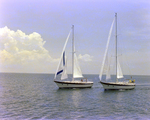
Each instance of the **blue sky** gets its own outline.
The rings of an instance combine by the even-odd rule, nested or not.
[[[123,49],[120,54],[124,54],[126,58],[129,63],[128,64],[131,70],[131,74],[137,74],[148,75],[150,72],[150,23],[150,2],[147,0],[113,0],[61,0],[63,1],[55,0],[28,0],[24,1],[16,0],[1,0],[0,3],[0,33],[0,53],[1,57],[0,64],[0,72],[23,72],[46,73],[54,73],[56,70],[61,52],[67,36],[71,28],[71,25],[74,24],[75,28],[75,40],[77,52],[79,58],[80,65],[83,73],[93,74],[99,74],[105,49],[106,44],[109,31],[112,22],[116,11],[118,14],[118,36],[119,42],[123,44]],[[125,74],[129,74],[126,68],[124,69]]]

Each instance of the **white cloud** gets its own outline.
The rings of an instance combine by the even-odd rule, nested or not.
[[[88,54],[83,55],[79,54],[78,59],[79,59],[86,62],[91,61],[92,61],[93,57],[94,56],[91,56]]]
[[[38,72],[36,71],[42,72],[42,66],[44,71],[46,71],[46,67],[52,63],[59,60],[55,59],[53,59],[49,54],[48,49],[47,51],[44,47],[45,41],[41,37],[41,35],[35,32],[29,35],[27,35],[20,30],[17,30],[16,32],[9,29],[7,28],[9,27],[3,27],[5,28],[0,28],[0,42],[1,46],[0,51],[0,58],[1,70],[2,72],[4,68],[7,73],[6,66],[8,69],[13,66],[16,67],[16,65],[22,68],[22,72],[30,72],[31,67],[36,69],[31,70],[33,71],[31,72]],[[7,71],[11,72],[10,70]],[[44,69],[45,66],[45,70]],[[15,67],[14,69],[16,69]]]

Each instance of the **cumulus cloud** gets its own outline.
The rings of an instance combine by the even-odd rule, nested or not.
[[[88,54],[83,55],[79,54],[78,59],[79,59],[86,62],[91,61],[92,61],[93,57],[94,56],[91,56]]]
[[[49,54],[48,49],[47,51],[44,47],[45,41],[41,37],[41,35],[35,32],[34,32],[31,34],[27,35],[23,32],[21,30],[17,30],[16,32],[11,30],[7,27],[3,27],[5,28],[0,28],[0,42],[1,46],[0,51],[0,62],[1,66],[6,66],[4,67],[11,65],[11,66],[14,65],[26,66],[23,68],[31,68],[31,66],[36,68],[37,66],[41,66],[46,63],[49,64],[49,62],[54,62],[58,60],[52,58]]]

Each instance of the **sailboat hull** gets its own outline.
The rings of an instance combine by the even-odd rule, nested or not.
[[[135,83],[121,82],[116,82],[118,83],[112,82],[104,82],[100,81],[100,82],[105,90],[130,90],[135,88]]]
[[[57,85],[59,88],[60,89],[64,89],[65,88],[69,89],[76,88],[91,88],[93,86],[93,82],[88,82],[74,81],[54,81]]]

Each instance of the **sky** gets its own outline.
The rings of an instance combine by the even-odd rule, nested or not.
[[[150,1],[148,0],[87,0],[27,0],[23,1],[17,0],[0,0],[0,68],[0,72],[33,73],[55,73],[58,65],[63,47],[72,25],[74,25],[74,31],[76,51],[81,69],[84,74],[99,74],[101,67],[104,54],[105,50],[110,27],[116,13],[117,13],[118,31],[118,44],[123,45],[119,48],[123,48],[119,53],[123,57],[119,57],[128,63],[126,68],[124,64],[122,64],[124,67],[124,74],[143,75],[150,75]],[[71,37],[69,38],[70,43],[66,46],[71,46]],[[111,36],[114,37],[114,31]],[[67,66],[70,67],[70,64]]]

